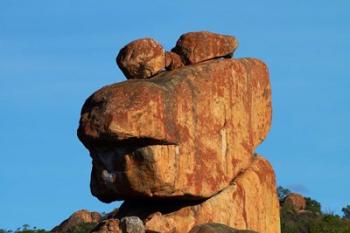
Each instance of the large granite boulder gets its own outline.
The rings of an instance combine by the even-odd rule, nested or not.
[[[87,99],[82,109],[78,133],[79,138],[89,151],[92,158],[91,188],[92,194],[104,202],[124,200],[123,204],[112,218],[103,222],[96,228],[96,232],[125,232],[127,228],[119,222],[132,216],[141,220],[131,226],[144,226],[146,233],[187,233],[198,224],[205,224],[214,222],[238,229],[257,231],[261,233],[280,233],[279,212],[279,204],[276,192],[275,176],[272,168],[266,160],[255,154],[255,149],[266,137],[271,125],[271,90],[266,64],[254,58],[230,59],[237,46],[237,42],[234,37],[205,32],[195,32],[182,35],[172,52],[163,52],[161,45],[152,47],[150,40],[133,42],[123,49],[117,59],[129,80],[119,83],[106,86],[97,91]],[[142,227],[130,227],[134,229],[142,231]],[[157,54],[153,50],[162,51]]]
[[[279,214],[279,202],[277,196],[274,171],[269,163],[265,159],[260,156],[255,156],[252,162],[248,168],[232,181],[232,183],[215,195],[206,200],[196,201],[163,201],[158,200],[150,201],[144,201],[126,200],[119,209],[118,218],[134,215],[138,216],[145,221],[146,230],[150,232],[165,233],[178,233],[189,232],[193,226],[210,222],[214,222],[224,224],[237,229],[247,229],[257,231],[261,233],[275,233],[279,232],[280,225]]]
[[[197,199],[208,198],[228,186],[232,179],[249,166],[252,160],[252,153],[265,137],[270,127],[271,119],[271,93],[266,65],[257,59],[226,59],[224,60],[215,60],[162,73],[151,79],[143,80],[130,80],[104,87],[89,97],[83,107],[78,134],[79,138],[89,150],[93,160],[93,168],[91,180],[92,193],[102,201],[107,202],[129,198],[151,197],[156,198]]]

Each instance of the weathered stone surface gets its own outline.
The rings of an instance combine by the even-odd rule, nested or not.
[[[128,44],[120,50],[116,60],[119,67],[123,72],[127,79],[144,79],[149,78],[153,76],[161,71],[165,69],[165,52],[163,48],[159,43],[152,39],[148,38],[136,40]]]
[[[69,218],[65,220],[59,225],[55,227],[50,231],[55,232],[66,232],[73,227],[83,223],[96,223],[100,221],[101,219],[101,215],[97,212],[90,212],[86,210],[81,210],[72,214]]]
[[[162,73],[151,79],[141,80],[130,80],[102,88],[90,97],[83,106],[78,133],[79,138],[89,150],[93,160],[93,168],[91,178],[91,188],[93,195],[105,202],[117,200],[137,198],[155,198],[198,199],[208,198],[227,187],[234,178],[251,164],[253,152],[265,137],[270,127],[271,119],[271,93],[267,68],[261,61],[254,59],[225,59],[210,61]]]
[[[232,57],[235,50],[238,46],[238,41],[233,36],[227,35],[223,35],[209,32],[205,31],[199,32],[190,32],[182,35],[177,42],[175,47],[172,51],[178,54],[182,57],[186,64],[194,64],[211,59],[215,58],[224,57]]]
[[[223,224],[213,223],[209,223],[205,224],[202,224],[194,226],[189,233],[256,233],[258,232],[247,230],[240,230],[234,229],[228,226]]]
[[[284,206],[288,206],[292,208],[296,211],[300,211],[305,210],[306,204],[306,202],[303,196],[299,194],[295,193],[291,193],[287,195],[284,200],[283,203]]]
[[[181,57],[177,54],[173,52],[166,52],[166,69],[169,70],[173,70],[181,67],[184,66],[183,61],[182,63]]]
[[[158,201],[151,202],[142,201],[138,202],[132,201],[125,201],[120,208],[119,217],[123,217],[123,215],[136,215],[145,220],[146,232],[177,233],[189,232],[194,225],[212,222],[221,223],[237,229],[247,229],[263,233],[280,233],[279,210],[279,203],[276,191],[274,171],[269,163],[262,156],[257,156],[249,167],[236,178],[233,183],[214,196],[197,204],[195,203],[169,201],[168,205]]]
[[[121,231],[119,224],[120,226],[120,221],[117,219],[107,219],[109,220],[105,220],[99,223],[97,227],[90,232],[93,233],[122,233],[122,229]]]
[[[128,217],[123,217],[121,220],[121,228],[123,233],[145,233],[145,229],[144,225],[142,221],[139,217],[133,216],[126,216]]]

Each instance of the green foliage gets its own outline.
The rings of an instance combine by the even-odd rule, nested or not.
[[[348,220],[349,222],[350,220],[350,205],[345,206],[347,207],[342,208],[342,211],[344,215],[344,219]]]
[[[282,233],[310,233],[309,230],[309,224],[321,218],[319,214],[308,211],[301,212],[299,213],[289,206],[283,206],[281,209],[281,225]]]
[[[75,226],[69,229],[66,233],[88,233],[96,227],[97,223],[82,223],[80,224]]]
[[[350,233],[350,222],[343,219],[339,216],[334,214],[328,214],[322,213],[320,203],[310,198],[306,198],[306,210],[298,212],[289,206],[285,205],[281,207],[281,233]]]
[[[51,231],[47,231],[43,229],[27,229],[25,230],[21,230],[17,231],[16,229],[15,233],[48,233]]]
[[[0,229],[0,233],[48,233],[51,231],[47,231],[43,229],[37,229],[36,227],[30,228],[31,227],[27,224],[25,224],[21,227],[17,228],[17,230],[16,231]]]
[[[323,216],[322,220],[316,221],[311,223],[309,229],[310,227],[310,233],[350,233],[350,224],[339,217],[340,216],[334,215],[326,215],[324,216]]]
[[[350,205],[348,205],[342,209],[344,216],[343,218],[332,213],[322,213],[321,208],[321,203],[306,196],[306,209],[303,211],[295,211],[292,206],[282,205],[280,210],[281,218],[281,233],[350,233]],[[89,233],[96,227],[97,223],[81,223],[81,224],[74,226],[64,233]],[[43,229],[31,228],[28,224],[24,224],[23,226],[15,231],[0,229],[0,233],[47,233],[51,232]],[[291,191],[280,186],[277,189],[280,200],[283,200]]]
[[[281,202],[287,195],[291,193],[292,192],[288,189],[281,186],[278,186],[277,191],[278,197]]]
[[[27,224],[25,224],[21,227],[17,228],[17,230],[15,231],[0,229],[0,233],[48,233],[51,232],[43,229],[37,229],[36,227],[32,228]],[[65,233],[89,233],[93,229],[96,227],[97,223],[82,223],[80,224],[75,226],[66,231]]]
[[[321,213],[321,204],[319,202],[308,197],[305,197],[306,204],[306,208],[305,209],[315,213]]]

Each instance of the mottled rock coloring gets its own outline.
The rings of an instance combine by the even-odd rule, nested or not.
[[[186,64],[194,64],[211,59],[223,57],[232,57],[235,50],[238,46],[238,41],[233,36],[227,35],[218,34],[205,31],[200,32],[190,32],[182,35],[177,42],[175,47],[172,51],[180,55]]]
[[[95,233],[144,233],[217,233],[240,232],[280,233],[279,203],[276,191],[275,174],[270,164],[262,157],[255,154],[255,149],[266,137],[270,128],[272,115],[271,90],[267,66],[261,61],[253,58],[231,59],[238,43],[235,37],[208,32],[191,32],[182,35],[171,52],[165,52],[162,46],[153,39],[141,39],[132,42],[121,49],[116,62],[129,80],[106,86],[97,91],[86,100],[82,109],[78,133],[79,138],[89,151],[92,158],[91,187],[92,194],[105,203],[124,199],[122,206],[96,227]]]
[[[144,79],[149,78],[153,76],[161,71],[165,69],[165,52],[162,46],[158,42],[153,39],[148,38],[144,38],[131,42],[121,49],[116,59],[117,63],[119,67],[123,72],[127,79]]]
[[[128,217],[123,217],[121,220],[120,225],[123,233],[145,233],[145,228],[143,223],[141,219],[135,216],[126,216]]]
[[[121,229],[120,228],[120,221],[117,219],[108,219],[99,223],[96,228],[91,231],[91,233],[123,233]]]
[[[234,229],[223,224],[213,223],[206,223],[208,224],[203,224],[197,225],[191,229],[192,230],[188,233],[256,233],[258,232],[247,230],[240,230]]]
[[[274,172],[270,164],[265,159],[260,156],[256,156],[248,168],[243,172],[228,186],[210,198],[199,202],[159,202],[155,201],[147,203],[142,201],[136,202],[132,200],[124,202],[120,209],[119,218],[130,215],[137,215],[144,219],[146,228],[149,232],[176,233],[189,232],[193,226],[210,222],[214,222],[224,224],[237,229],[247,229],[257,231],[261,233],[270,233],[279,232],[280,223],[279,220],[279,204],[276,191],[275,177]]]
[[[183,62],[180,56],[177,54],[173,52],[166,52],[166,69],[168,70],[172,70],[180,68],[185,65],[183,63]]]
[[[91,183],[92,193],[101,200],[107,202],[132,198],[150,197],[184,199],[195,199],[208,198],[228,186],[234,177],[248,167],[252,160],[254,150],[266,136],[270,128],[271,118],[271,100],[267,69],[261,61],[254,59],[227,59],[223,60],[215,60],[162,73],[151,79],[128,81],[104,87],[92,95],[84,104],[78,134],[80,139],[90,151],[93,161],[93,167]]]

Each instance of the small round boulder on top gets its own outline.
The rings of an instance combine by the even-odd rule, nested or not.
[[[291,207],[296,211],[300,211],[305,210],[306,206],[306,202],[305,198],[301,195],[296,193],[289,193],[285,198],[283,202],[283,206],[286,206]]]
[[[235,37],[229,35],[225,35],[213,33],[205,31],[199,32],[191,32],[181,35],[172,51],[180,55],[186,64],[186,65],[195,64],[204,61],[216,58],[225,57],[232,57],[235,50],[238,46],[238,42]]]
[[[161,71],[165,69],[165,52],[162,46],[158,42],[153,39],[149,38],[143,38],[131,42],[121,49],[116,59],[118,65],[128,80],[129,79],[146,79],[151,77],[155,75]]]

